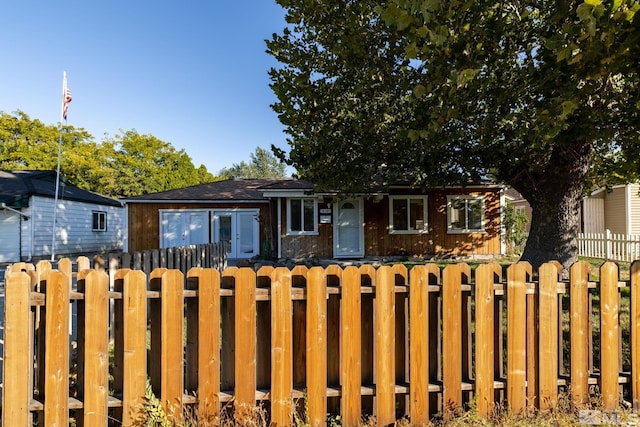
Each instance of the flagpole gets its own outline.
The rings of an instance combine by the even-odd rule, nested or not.
[[[64,119],[66,121],[65,107],[67,87],[66,78],[66,70],[63,74],[63,86],[62,91],[61,112],[59,130],[59,138],[58,151],[56,175],[53,217],[52,237],[51,252],[51,261],[55,261],[55,248],[56,232],[57,210],[59,195],[60,172],[61,166],[62,135],[62,125]]]

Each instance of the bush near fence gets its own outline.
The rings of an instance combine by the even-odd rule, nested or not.
[[[35,416],[45,425],[67,425],[71,413],[81,425],[107,425],[109,418],[128,426],[145,417],[143,406],[147,377],[171,419],[180,421],[185,407],[196,405],[201,420],[217,418],[222,405],[233,405],[239,418],[245,409],[264,403],[274,424],[291,425],[296,399],[305,398],[307,419],[312,426],[325,424],[328,414],[340,414],[342,425],[359,425],[362,414],[372,414],[381,426],[407,416],[413,424],[424,424],[437,414],[447,415],[473,405],[481,416],[488,416],[495,404],[504,404],[515,413],[531,405],[547,410],[558,405],[559,394],[566,390],[577,408],[588,403],[597,385],[603,409],[614,410],[626,399],[635,410],[640,409],[640,322],[631,321],[628,363],[623,364],[619,318],[621,289],[630,287],[630,319],[640,318],[640,262],[632,264],[630,282],[619,282],[617,265],[609,261],[601,267],[600,282],[589,282],[589,265],[584,261],[571,266],[569,282],[559,281],[559,263],[543,264],[532,281],[532,269],[528,263],[512,264],[504,274],[498,263],[482,264],[473,273],[467,264],[452,264],[441,270],[434,264],[414,266],[409,272],[404,265],[347,267],[260,268],[192,269],[185,275],[177,269],[157,269],[147,275],[141,271],[119,270],[113,273],[113,287],[104,271],[81,270],[73,281],[68,260],[60,260],[58,272],[45,261],[36,266],[16,265],[7,271],[4,358],[3,426],[28,425]],[[69,304],[78,305],[77,371],[70,377]],[[113,336],[109,337],[109,302],[114,304]],[[599,362],[593,364],[594,341],[599,342]],[[109,363],[109,339],[113,340],[114,363]],[[599,310],[592,314],[591,298],[599,299]],[[593,337],[594,315],[599,319],[598,337]]]

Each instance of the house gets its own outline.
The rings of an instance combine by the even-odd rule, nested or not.
[[[129,198],[125,200],[129,227],[129,251],[138,251],[214,242],[227,242],[228,258],[251,258],[261,253],[261,243],[270,241],[269,221],[272,217],[270,202],[257,188],[273,183],[275,180],[259,179],[235,179],[215,182]]]
[[[15,262],[37,258],[50,257],[53,251],[55,256],[82,253],[96,253],[123,250],[127,233],[124,207],[121,202],[74,186],[67,180],[61,177],[59,186],[57,210],[54,215],[56,171],[0,171],[0,262]],[[56,224],[54,237],[54,216]]]
[[[424,191],[408,186],[395,186],[375,188],[365,194],[345,198],[334,192],[316,192],[313,183],[294,179],[234,179],[125,199],[129,221],[129,250],[136,251],[190,244],[226,241],[229,245],[229,258],[249,258],[259,255],[286,258],[314,257],[323,258],[359,258],[373,256],[407,255],[418,256],[441,255],[495,255],[503,253],[500,222],[504,187],[491,183],[461,188],[441,188]]]
[[[614,234],[631,235],[640,235],[640,183],[618,185],[608,189],[598,189],[582,200],[582,232],[587,233],[605,233],[607,229]]]

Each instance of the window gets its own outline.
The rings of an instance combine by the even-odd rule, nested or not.
[[[317,220],[316,222],[317,205],[316,200],[311,198],[303,198],[299,199],[288,199],[287,232],[289,234],[317,234]]]
[[[92,211],[92,231],[107,231],[107,213],[103,211]]]
[[[480,196],[447,196],[447,213],[448,233],[484,232],[484,198]]]
[[[415,234],[428,232],[427,221],[427,196],[391,196],[389,204],[389,232],[392,234]]]

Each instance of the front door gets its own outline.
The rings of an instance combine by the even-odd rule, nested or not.
[[[339,258],[359,258],[364,256],[364,228],[363,205],[362,199],[350,199],[337,202],[337,209],[334,209],[334,257]]]
[[[259,225],[256,219],[259,213],[259,210],[215,210],[212,217],[214,234],[214,242],[225,242],[227,245],[227,258],[250,258],[259,254]]]

